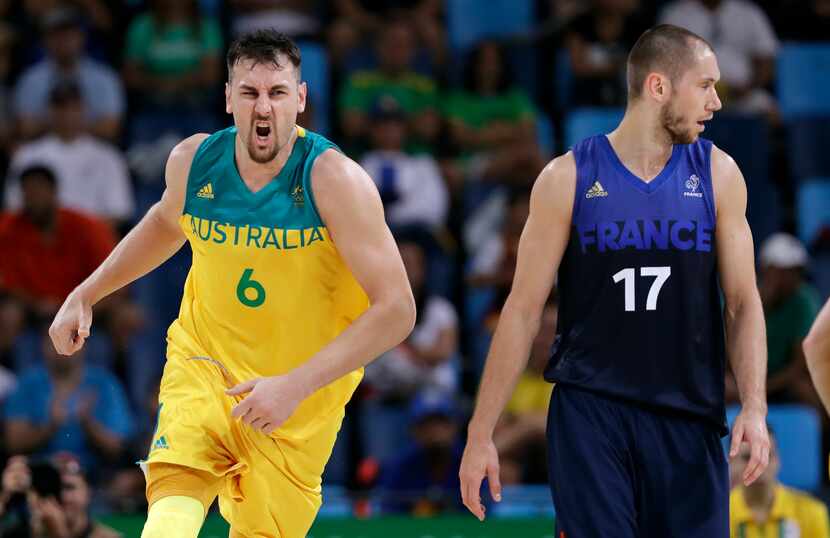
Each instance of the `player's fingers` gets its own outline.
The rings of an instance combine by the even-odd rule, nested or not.
[[[86,310],[87,309],[82,309],[81,314],[79,320],[79,325],[77,331],[77,336],[81,338],[87,338],[90,334],[90,329],[92,320],[91,317],[91,313]]]
[[[246,398],[234,406],[231,413],[232,417],[237,418],[242,417],[249,411],[251,406],[251,402]]]
[[[752,443],[750,459],[744,472],[744,476],[743,477],[745,485],[749,485],[757,477],[761,461],[761,453],[762,447],[756,443]]]
[[[465,504],[472,514],[476,516],[482,522],[484,518],[484,513],[481,505],[480,492],[482,477],[468,477],[465,487],[466,500]]]
[[[765,446],[761,446],[759,450],[758,460],[752,473],[745,478],[745,485],[748,486],[750,485],[761,476],[768,466],[769,457],[768,448]]]
[[[246,393],[251,391],[255,387],[259,380],[258,379],[254,379],[244,382],[240,383],[231,388],[226,390],[226,395],[238,395]]]
[[[743,438],[743,426],[742,421],[736,420],[733,430],[731,443],[729,455],[731,459],[732,458],[738,455]]]
[[[498,464],[488,466],[487,472],[489,488],[492,499],[497,502],[501,501],[500,469]]]

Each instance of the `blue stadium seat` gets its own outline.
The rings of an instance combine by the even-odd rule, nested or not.
[[[566,110],[571,100],[572,87],[574,78],[570,60],[569,52],[563,48],[556,54],[553,72],[554,76],[554,89],[555,97],[554,99],[555,107],[560,110]]]
[[[830,99],[827,99],[827,89],[830,85],[830,44],[814,44],[786,43],[779,52],[777,62],[777,90],[781,114],[786,121],[799,117],[813,115],[830,115]]]
[[[528,31],[533,23],[535,0],[489,0],[485,2],[478,0],[447,0],[446,5],[447,23],[450,47],[457,52],[463,52],[482,39],[488,37],[505,37]]]
[[[545,113],[540,113],[536,119],[536,138],[545,159],[553,157],[555,149],[555,143],[554,128],[552,123]]]
[[[769,405],[768,422],[775,433],[781,465],[779,480],[788,486],[808,491],[815,491],[819,486],[824,467],[824,460],[821,453],[821,429],[820,420],[814,409],[805,406],[793,404]],[[738,406],[731,406],[726,412],[730,428],[739,410]],[[724,440],[724,448],[728,451],[728,436]]]
[[[321,45],[309,42],[301,42],[299,45],[302,57],[302,79],[307,83],[309,100],[313,109],[313,124],[307,127],[324,135],[328,134],[329,128],[329,108],[330,104],[329,69],[326,51]]]
[[[787,134],[789,159],[791,174],[797,183],[806,178],[817,176],[830,176],[830,154],[827,150],[830,145],[830,114],[824,116],[800,117],[789,121],[786,126]]]
[[[500,518],[550,518],[554,516],[555,512],[552,502],[550,489],[548,485],[507,485],[502,488],[502,502],[490,504],[488,512],[494,516]]]
[[[769,130],[767,122],[761,116],[724,113],[716,113],[713,121],[709,122],[702,136],[713,141],[717,146],[733,157],[739,166],[746,180],[748,199],[747,217],[754,237],[756,248],[767,237],[781,229],[781,209],[776,188],[770,179],[769,171],[770,165]]]
[[[607,133],[613,130],[622,119],[624,112],[623,108],[601,108],[586,107],[575,109],[566,117],[564,130],[565,140],[564,139],[566,149],[572,148],[574,144],[585,138],[602,133]]]
[[[824,226],[830,226],[830,177],[825,178],[812,178],[799,186],[796,196],[796,213],[798,217],[798,224],[797,229],[799,238],[806,244],[811,244],[819,230]]]

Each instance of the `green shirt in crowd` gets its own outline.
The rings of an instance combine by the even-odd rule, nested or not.
[[[202,59],[207,55],[220,54],[223,44],[221,29],[216,20],[209,18],[202,19],[198,27],[180,24],[168,25],[160,29],[151,14],[145,14],[136,18],[129,28],[126,41],[126,57],[128,61],[138,62],[149,72],[158,76],[176,76],[184,74],[198,67]]]
[[[387,95],[393,97],[404,112],[411,114],[420,112],[426,109],[438,109],[437,103],[438,99],[436,84],[431,78],[411,72],[392,79],[379,71],[358,71],[351,76],[344,87],[340,97],[340,108],[344,111],[358,111],[368,114],[379,97]]]
[[[807,283],[803,283],[793,295],[775,308],[765,312],[768,354],[768,376],[772,376],[785,368],[790,362],[794,346],[799,345],[807,334],[820,308],[820,301],[818,292]]]
[[[444,114],[448,119],[459,121],[469,128],[474,129],[479,129],[497,121],[511,123],[516,123],[535,118],[536,112],[531,100],[523,91],[514,88],[502,94],[485,96],[463,91],[451,92],[445,102]]]

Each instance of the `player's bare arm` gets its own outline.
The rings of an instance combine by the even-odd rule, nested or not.
[[[516,270],[511,291],[504,305],[487,359],[473,417],[468,427],[468,439],[460,467],[461,491],[464,505],[482,521],[485,515],[479,494],[482,481],[487,475],[491,494],[496,501],[501,499],[498,456],[492,437],[497,422],[512,393],[519,376],[526,366],[532,341],[538,331],[545,302],[551,291],[559,265],[568,243],[576,179],[576,165],[572,154],[568,153],[555,159],[542,170],[532,190],[529,216],[520,240]]]
[[[830,413],[830,301],[828,301],[822,309],[803,343],[803,348],[812,380],[826,410]]]
[[[317,208],[339,252],[354,276],[369,297],[371,306],[332,342],[301,366],[285,375],[246,381],[227,392],[232,395],[250,392],[248,396],[234,408],[233,416],[269,434],[289,418],[301,401],[322,387],[366,364],[405,339],[415,324],[415,303],[397,246],[385,221],[382,204],[375,185],[362,168],[345,156],[333,150],[327,150],[316,160],[312,170],[312,187]]]
[[[69,295],[58,312],[50,328],[49,333],[56,350],[63,355],[72,355],[81,348],[89,334],[92,318],[92,307],[103,298],[134,281],[159,266],[181,248],[186,238],[178,223],[183,209],[188,175],[195,150],[208,135],[196,134],[182,141],[171,152],[165,170],[166,188],[159,202],[153,205],[142,219],[118,244],[103,263],[81,284]]]
[[[737,165],[731,157],[714,146],[711,156],[717,215],[716,238],[719,276],[725,299],[725,316],[727,351],[729,362],[737,383],[742,408],[733,426],[730,457],[737,457],[742,442],[748,442],[751,448],[751,459],[742,478],[744,484],[749,485],[762,474],[769,461],[769,440],[766,425],[767,408],[765,387],[767,355],[765,325],[762,305],[756,284],[753,242],[749,226],[745,216],[747,196],[745,181]]]

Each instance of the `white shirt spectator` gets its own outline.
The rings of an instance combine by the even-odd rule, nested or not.
[[[361,165],[377,185],[383,197],[393,194],[394,199],[391,203],[384,203],[389,223],[393,226],[400,226],[419,223],[434,227],[442,226],[446,219],[449,201],[449,195],[438,166],[434,159],[428,155],[413,156],[402,152],[392,151],[372,151],[364,156]]]
[[[85,212],[105,219],[124,220],[133,216],[135,204],[125,159],[115,147],[89,135],[82,135],[71,141],[63,140],[55,135],[48,135],[21,146],[12,159],[5,196],[6,209],[19,209],[22,203],[19,176],[21,170],[34,165],[43,165],[52,169],[57,179],[60,206]]]
[[[732,86],[745,86],[751,83],[753,71],[752,61],[754,57],[762,57],[771,58],[775,56],[779,47],[779,42],[766,15],[759,6],[745,0],[724,0],[712,11],[699,0],[676,0],[665,7],[659,21],[685,28],[703,37],[714,47],[723,81]]]
[[[382,395],[396,395],[411,396],[420,392],[451,395],[456,391],[458,379],[455,365],[450,361],[431,366],[420,364],[412,360],[408,346],[419,348],[428,348],[435,345],[442,332],[448,329],[457,328],[458,322],[457,314],[452,304],[442,297],[437,295],[428,297],[418,321],[407,342],[396,347],[368,365],[366,369],[366,380]]]
[[[78,63],[76,71],[70,77],[79,85],[86,115],[89,121],[97,121],[110,117],[122,118],[125,106],[124,90],[121,82],[115,71],[103,64],[88,58],[81,58]],[[18,117],[22,117],[45,120],[49,110],[49,93],[58,80],[66,79],[68,75],[62,75],[54,62],[47,58],[29,68],[22,75],[15,88],[14,97],[14,114]]]

